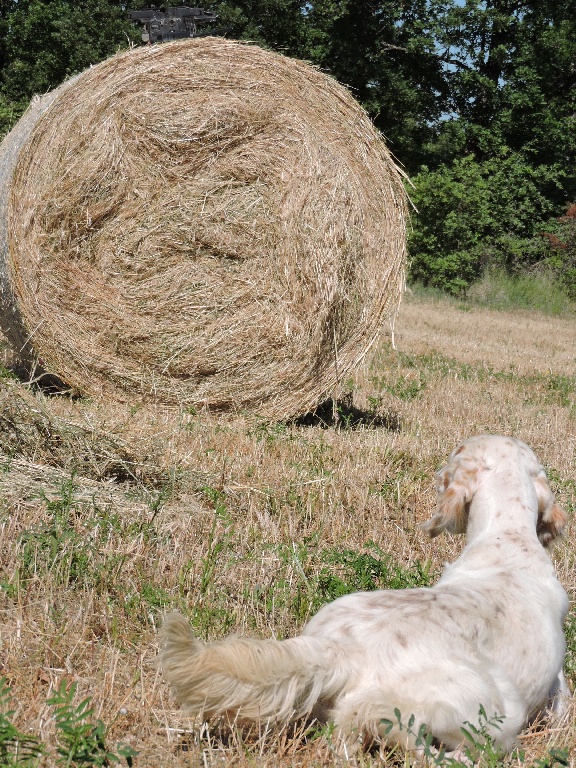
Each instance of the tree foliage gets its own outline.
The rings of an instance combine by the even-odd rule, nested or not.
[[[455,292],[462,291],[489,266],[502,265],[511,270],[551,263],[550,249],[538,234],[576,198],[575,154],[576,150],[576,5],[575,1],[467,0],[464,5],[446,10],[439,36],[454,66],[448,74],[450,101],[444,121],[438,125],[436,143],[432,145],[427,166],[420,169],[414,179],[421,214],[415,217],[412,241],[413,277]],[[445,196],[452,196],[450,211],[446,214]]]
[[[98,62],[137,39],[137,31],[127,17],[126,3],[113,0],[81,0],[74,2],[67,0],[0,0],[0,128],[7,129],[26,107],[31,97],[53,89],[70,76]]]
[[[292,0],[216,0],[210,5],[231,37],[245,39],[315,63],[348,86],[365,107],[415,184],[411,193],[417,206],[410,243],[413,278],[461,292],[488,266],[497,264],[513,270],[537,263],[560,264],[551,241],[538,233],[555,232],[569,203],[576,201],[576,0]],[[0,132],[15,122],[33,94],[50,90],[69,76],[139,40],[139,30],[127,19],[127,10],[149,6],[145,0],[0,0]]]
[[[571,204],[564,215],[559,217],[555,221],[551,221],[548,230],[540,233],[547,243],[547,255],[546,264],[556,275],[570,297],[576,300],[576,204]]]
[[[456,293],[465,293],[469,285],[489,267],[502,267],[511,272],[542,262],[547,256],[546,242],[536,233],[545,227],[556,210],[553,191],[562,187],[565,172],[557,166],[531,166],[523,154],[507,150],[479,163],[473,155],[468,155],[433,170],[424,167],[414,178],[413,200],[418,212],[413,218],[413,229],[410,236],[412,260],[411,270],[413,279]]]

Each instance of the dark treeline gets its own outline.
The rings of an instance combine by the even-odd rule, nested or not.
[[[230,37],[245,39],[315,63],[348,86],[366,109],[412,180],[411,196],[418,211],[413,217],[410,245],[412,278],[457,293],[462,292],[489,267],[501,267],[511,272],[542,267],[554,272],[569,293],[576,297],[576,205],[576,151],[576,0],[395,0],[388,2],[356,0],[231,0],[213,3],[208,7],[219,14],[218,26],[228,27]],[[33,94],[48,91],[70,75],[141,39],[138,30],[127,18],[127,10],[148,7],[150,3],[107,0],[0,0],[0,130],[6,131],[22,112]]]

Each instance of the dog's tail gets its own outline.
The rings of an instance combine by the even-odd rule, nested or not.
[[[348,677],[344,660],[340,659],[337,648],[327,639],[302,636],[284,641],[262,640],[234,637],[206,645],[194,636],[187,621],[178,612],[167,615],[160,631],[160,648],[159,663],[177,701],[192,714],[201,714],[206,718],[225,713],[251,719],[273,718],[278,721],[285,721],[310,713],[318,701],[330,699],[342,690]]]

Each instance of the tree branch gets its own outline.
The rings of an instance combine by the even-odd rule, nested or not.
[[[457,59],[452,58],[448,56],[448,50],[441,54],[425,51],[423,55],[438,59],[438,60],[468,71],[475,71],[473,67]],[[408,53],[409,49],[405,47],[389,43],[381,43],[381,48],[386,51],[390,50],[393,51],[398,51]]]

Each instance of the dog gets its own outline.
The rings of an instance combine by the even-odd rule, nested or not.
[[[353,593],[324,606],[308,623],[299,637],[280,641],[234,637],[206,645],[194,636],[186,620],[178,613],[168,614],[161,629],[159,663],[177,701],[190,713],[206,719],[218,715],[284,723],[307,715],[334,724],[347,753],[374,741],[417,750],[424,732],[435,746],[457,751],[467,744],[463,727],[484,728],[500,748],[510,751],[521,729],[547,709],[560,715],[569,692],[562,670],[565,647],[563,624],[569,603],[546,550],[562,533],[568,518],[551,494],[544,471],[530,447],[514,437],[483,435],[467,439],[451,453],[447,465],[437,473],[438,507],[432,518],[421,526],[432,538],[444,531],[466,535],[466,544],[458,560],[446,566],[439,581],[432,587]]]

